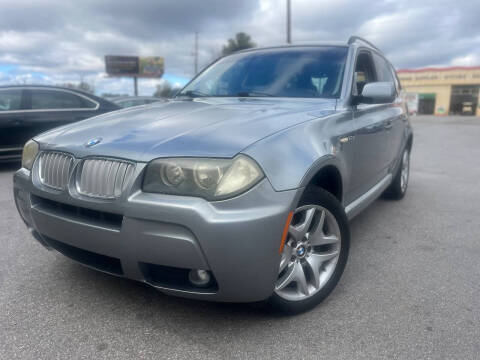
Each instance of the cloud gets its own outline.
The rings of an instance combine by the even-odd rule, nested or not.
[[[131,92],[131,79],[111,79],[104,76],[104,54],[136,55],[157,55],[165,57],[166,75],[182,83],[193,75],[194,32],[199,31],[199,63],[202,68],[216,58],[227,39],[240,31],[248,32],[260,47],[285,42],[285,0],[206,0],[202,1],[182,0],[146,0],[133,2],[129,0],[77,1],[58,0],[16,1],[3,0],[0,15],[0,65],[14,65],[16,70],[8,72],[0,68],[0,82],[51,82],[87,80],[93,82],[98,91],[113,89]],[[351,34],[362,35],[378,45],[397,68],[466,64],[477,65],[480,58],[480,23],[478,19],[478,2],[471,0],[446,1],[442,0],[380,0],[373,2],[369,0],[292,0],[292,37],[294,42],[337,40],[346,41]],[[160,80],[141,80],[140,91],[152,91]]]
[[[478,66],[479,63],[480,65],[480,55],[476,54],[468,54],[468,55],[457,57],[452,60],[451,64],[457,66]]]

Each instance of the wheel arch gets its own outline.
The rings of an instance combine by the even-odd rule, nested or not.
[[[341,203],[343,203],[344,193],[344,183],[340,164],[338,162],[332,155],[326,159],[320,159],[322,160],[312,166],[304,177],[301,185],[305,187],[313,185],[321,188],[329,192]]]

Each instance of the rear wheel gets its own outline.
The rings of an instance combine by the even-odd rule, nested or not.
[[[410,161],[410,151],[408,147],[406,147],[403,152],[401,162],[396,174],[390,186],[385,190],[384,197],[396,200],[400,200],[405,196],[408,186],[409,177]]]
[[[349,232],[348,221],[342,206],[334,196],[321,188],[309,187],[304,193],[294,213],[283,250],[279,268],[279,273],[274,292],[269,301],[273,307],[284,312],[295,313],[301,312],[311,309],[325,299],[337,284],[343,272],[348,256],[350,236]]]

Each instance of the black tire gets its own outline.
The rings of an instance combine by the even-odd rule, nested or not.
[[[304,192],[296,208],[306,205],[319,205],[327,209],[335,218],[340,229],[341,241],[341,246],[340,253],[335,270],[330,278],[322,288],[316,293],[310,297],[302,300],[294,301],[287,300],[274,293],[267,301],[268,306],[274,310],[289,314],[298,314],[309,310],[313,308],[323,301],[332,291],[339,281],[345,267],[348,257],[350,242],[350,233],[348,220],[343,207],[339,201],[330,193],[318,187],[310,186]]]
[[[399,164],[392,182],[388,188],[385,191],[382,196],[385,198],[393,200],[398,200],[402,199],[405,195],[407,191],[408,187],[409,174],[410,162],[410,150],[407,146],[402,152],[402,156],[400,160]],[[405,152],[407,152],[407,176],[405,186],[402,187],[402,169],[404,169]]]

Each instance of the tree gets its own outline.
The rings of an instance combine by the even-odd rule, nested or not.
[[[84,91],[84,92],[88,92],[93,94],[95,90],[93,85],[90,84],[83,81],[81,81],[78,85],[77,89]]]
[[[79,82],[81,83],[66,83],[61,86],[63,86],[68,88],[75,89],[94,94],[94,86],[90,84],[83,81]]]
[[[158,86],[157,84],[157,88],[153,96],[158,97],[169,98],[175,96],[177,92],[181,89],[177,86],[173,86],[169,81],[165,80],[163,80]]]
[[[256,44],[254,43],[249,35],[243,32],[240,32],[235,35],[235,38],[230,38],[227,45],[224,45],[222,51],[223,55],[231,54],[232,53],[241,50],[251,48],[256,46]]]

